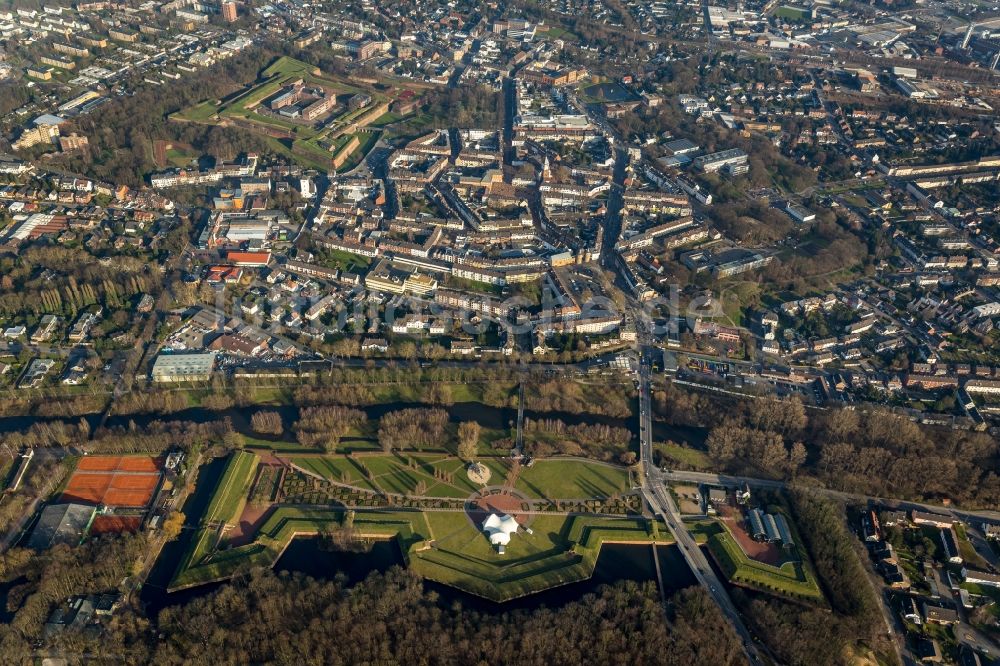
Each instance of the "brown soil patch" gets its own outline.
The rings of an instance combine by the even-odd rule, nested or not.
[[[769,565],[780,566],[784,558],[781,548],[774,544],[755,541],[747,532],[745,528],[745,521],[741,510],[728,505],[719,507],[720,515],[740,547],[749,558]]]
[[[510,515],[523,526],[527,525],[533,516],[522,513],[530,507],[525,498],[514,492],[493,490],[495,491],[486,491],[469,501],[467,505],[467,513],[472,521],[477,525],[481,525],[488,516],[493,513]]]
[[[253,542],[259,529],[273,510],[274,505],[256,505],[246,504],[239,520],[232,530],[227,534],[229,542],[234,546],[240,546],[249,544]]]

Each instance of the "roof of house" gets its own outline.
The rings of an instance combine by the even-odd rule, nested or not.
[[[240,263],[254,263],[267,264],[271,258],[271,251],[259,252],[249,252],[229,251],[226,256],[228,261]]]
[[[953,609],[947,608],[926,603],[924,603],[923,608],[925,618],[929,621],[933,621],[941,623],[949,623],[958,622],[959,618],[957,612]]]

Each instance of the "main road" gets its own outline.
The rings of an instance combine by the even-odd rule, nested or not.
[[[649,347],[641,348],[638,372],[639,384],[640,456],[642,467],[641,486],[644,497],[656,514],[663,517],[681,553],[699,584],[706,588],[727,619],[736,630],[750,664],[763,664],[751,636],[722,583],[716,575],[704,554],[683,523],[678,509],[666,488],[666,477],[653,462],[652,447],[652,422],[650,386],[651,360],[648,353]]]

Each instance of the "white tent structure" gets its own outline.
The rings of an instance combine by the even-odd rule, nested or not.
[[[510,541],[511,535],[517,532],[519,525],[517,521],[509,515],[503,515],[502,517],[495,513],[493,513],[485,519],[482,526],[484,531],[488,534],[491,544],[497,546],[500,553],[503,554],[504,548]]]

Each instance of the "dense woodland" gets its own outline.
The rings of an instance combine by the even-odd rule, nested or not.
[[[436,593],[425,591],[419,578],[397,568],[349,588],[335,581],[324,582],[262,570],[183,606],[162,611],[155,631],[144,621],[125,616],[116,621],[99,641],[80,635],[64,634],[63,644],[74,653],[116,654],[127,663],[186,664],[245,663],[315,665],[386,663],[421,664],[534,664],[551,666],[587,663],[654,664],[685,666],[722,666],[744,663],[737,638],[705,592],[688,588],[672,597],[669,617],[664,614],[653,584],[621,583],[555,610],[516,611],[499,615],[485,614],[440,602]]]
[[[790,494],[793,512],[831,609],[806,606],[768,595],[734,590],[733,599],[743,610],[755,632],[759,633],[781,662],[798,666],[850,665],[858,663],[858,658],[872,650],[883,657],[881,663],[894,663],[893,649],[886,641],[883,622],[873,588],[865,582],[865,574],[857,550],[861,546],[846,527],[843,508],[806,492],[794,491]]]
[[[590,457],[606,461],[617,460],[627,452],[632,439],[632,433],[627,428],[598,424],[583,424],[567,425],[564,421],[557,419],[534,419],[526,418],[524,424],[524,436],[526,449],[529,455],[542,456],[557,454]]]
[[[70,316],[90,305],[105,305],[109,307],[120,307],[137,294],[149,292],[152,286],[146,275],[147,263],[139,258],[120,256],[111,261],[99,264],[89,252],[59,247],[35,247],[25,250],[19,257],[6,257],[0,260],[0,313],[9,314],[31,313],[36,314],[48,313]]]
[[[725,471],[777,478],[815,477],[831,488],[867,495],[936,501],[948,499],[969,507],[1000,508],[1000,478],[997,473],[998,440],[986,433],[922,426],[901,415],[880,408],[819,410],[807,412],[799,400],[770,397],[727,401],[673,388],[654,393],[654,407],[670,423],[708,428],[707,451],[714,464]]]
[[[341,406],[318,406],[303,408],[295,425],[296,436],[299,443],[308,446],[314,446],[330,451],[335,450],[339,444],[342,437],[352,429],[358,427],[366,421],[366,414],[359,410]]]
[[[385,414],[379,421],[378,440],[385,452],[441,446],[445,438],[445,430],[448,423],[448,413],[441,409],[404,409]]]
[[[563,412],[577,414],[587,413],[626,418],[632,415],[631,399],[635,392],[627,385],[613,385],[602,383],[595,385],[582,384],[570,380],[552,379],[528,383],[525,387],[525,402],[533,412]]]
[[[0,556],[0,584],[6,589],[5,606],[0,612],[13,617],[8,623],[0,623],[0,660],[4,663],[23,663],[24,656],[31,654],[32,643],[41,638],[43,625],[53,607],[63,602],[72,595],[105,592],[116,588],[123,579],[132,573],[130,568],[146,547],[146,540],[142,536],[127,536],[92,539],[77,547],[57,546],[41,554],[22,548],[13,548]]]

